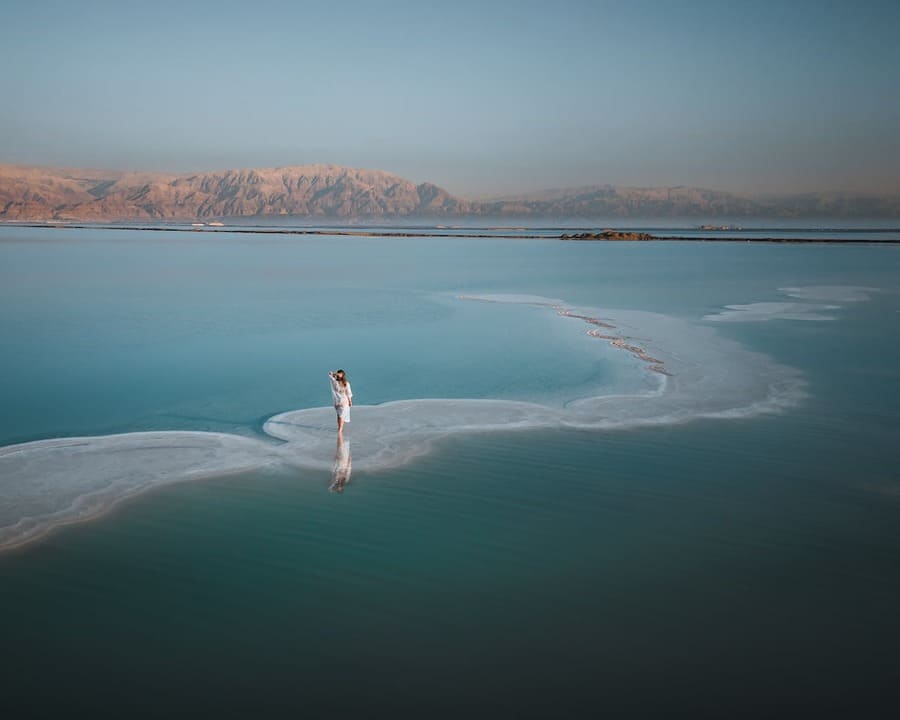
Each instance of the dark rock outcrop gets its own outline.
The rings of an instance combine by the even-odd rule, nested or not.
[[[585,240],[589,241],[594,240],[633,241],[642,241],[656,239],[653,235],[646,233],[639,232],[617,231],[608,229],[598,233],[581,233],[569,235],[564,233],[560,239],[567,240]]]

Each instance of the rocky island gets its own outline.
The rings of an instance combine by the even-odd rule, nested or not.
[[[606,229],[598,233],[587,232],[574,234],[565,234],[561,235],[561,240],[584,240],[589,241],[596,240],[619,241],[644,241],[658,239],[649,233],[638,232],[618,231],[610,229]]]

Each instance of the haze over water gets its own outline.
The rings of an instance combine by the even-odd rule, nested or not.
[[[173,706],[235,716],[248,713],[458,715],[463,712],[527,717],[666,712],[853,712],[872,715],[893,689],[900,625],[893,608],[898,594],[900,375],[897,370],[900,264],[895,246],[798,246],[719,243],[572,243],[551,239],[286,236],[1,227],[0,232],[0,405],[0,518],[6,542],[33,530],[33,542],[0,555],[0,603],[9,699],[47,715],[78,710],[160,716]],[[326,370],[344,366],[354,387],[354,415],[347,432],[353,472],[342,493],[329,492],[336,456]],[[101,512],[121,496],[131,497],[95,520],[39,532],[82,511]],[[639,348],[662,364],[663,374],[625,345]]]

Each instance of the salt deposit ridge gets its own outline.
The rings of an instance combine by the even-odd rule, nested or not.
[[[427,453],[439,439],[456,434],[560,428],[601,431],[686,422],[700,418],[736,418],[779,412],[798,403],[805,396],[803,374],[720,336],[710,327],[652,312],[571,307],[557,299],[523,295],[474,295],[460,300],[531,305],[538,312],[554,312],[576,332],[588,332],[613,353],[626,353],[639,380],[637,392],[590,395],[556,406],[496,399],[417,399],[354,407],[348,438],[352,440],[354,471],[375,471],[400,465]],[[326,472],[332,468],[335,450],[335,420],[331,406],[290,411],[273,416],[264,425],[265,436],[254,438],[217,433],[172,431],[44,440],[0,448],[0,549],[14,547],[39,537],[54,527],[95,517],[123,498],[169,483],[278,466],[304,468]],[[799,300],[803,290],[792,288]]]

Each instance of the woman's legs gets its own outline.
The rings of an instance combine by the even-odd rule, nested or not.
[[[345,423],[349,420],[349,407],[345,406],[335,406],[337,417],[338,438],[342,437],[342,434]]]

